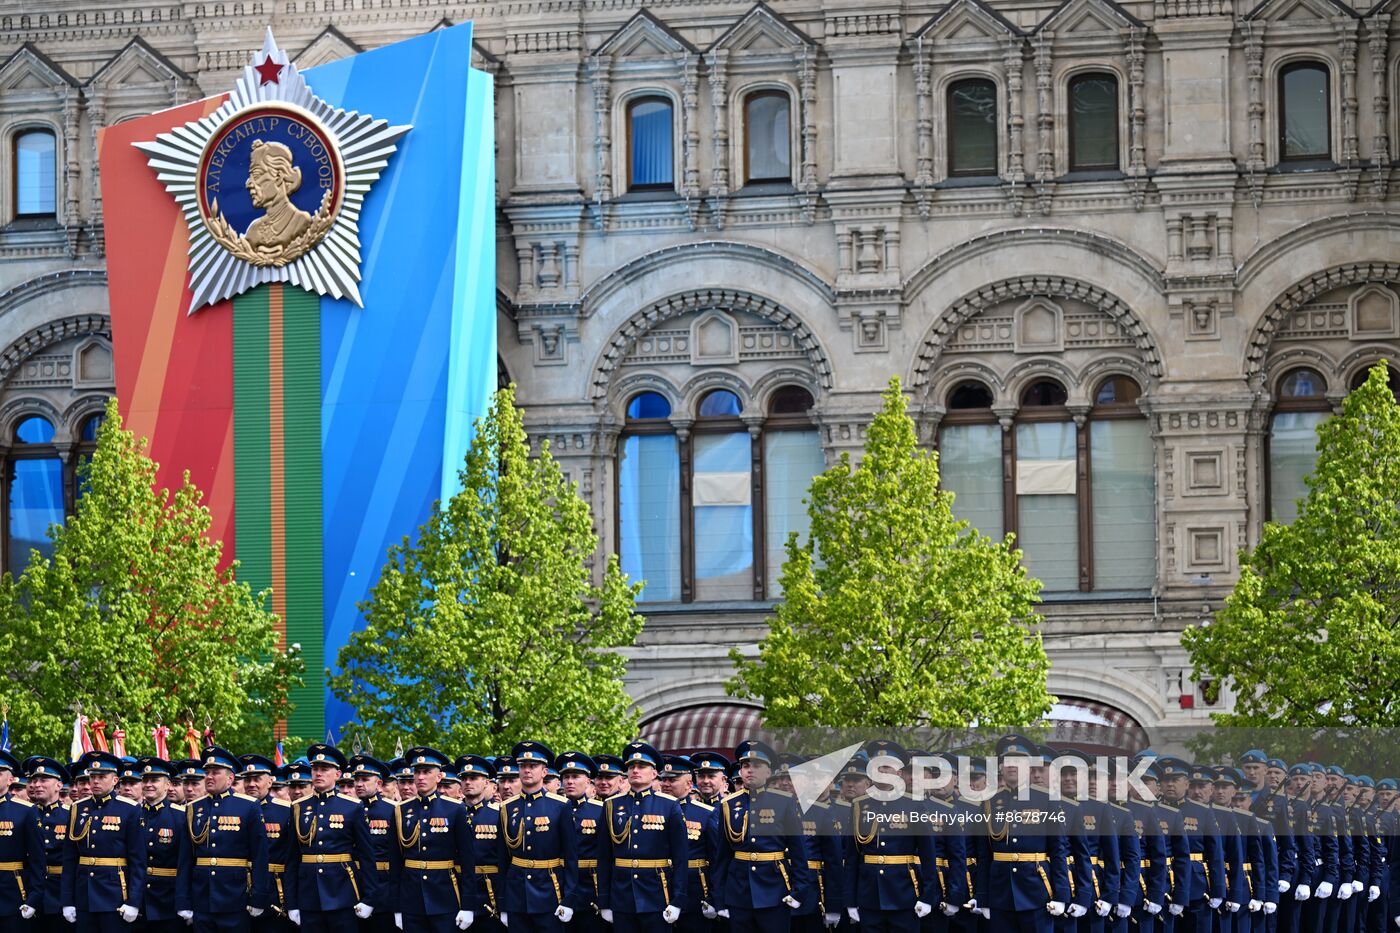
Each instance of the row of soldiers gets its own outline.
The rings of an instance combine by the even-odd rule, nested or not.
[[[619,756],[553,752],[538,742],[519,742],[508,757],[450,756],[419,746],[388,764],[319,743],[285,770],[265,758],[210,746],[197,759],[175,762],[91,752],[70,766],[37,755],[21,762],[0,751],[0,931],[167,931],[415,931],[685,931],[689,933],[812,933],[831,928],[869,933],[1130,933],[1377,933],[1400,922],[1400,875],[1388,855],[1400,842],[1398,785],[1310,763],[1292,765],[1250,750],[1236,767],[1212,768],[1150,753],[1107,770],[1049,767],[1077,754],[1009,735],[999,743],[993,772],[971,758],[931,794],[911,793],[922,754],[888,741],[871,742],[834,774],[820,773],[758,740],[741,743],[732,755],[664,756],[647,743],[630,743]]]

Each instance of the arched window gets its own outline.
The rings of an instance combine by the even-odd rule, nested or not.
[[[1155,472],[1153,444],[1147,420],[1137,404],[1141,388],[1127,376],[1111,376],[1098,385],[1089,417],[1088,463],[1090,479],[1091,587],[1095,590],[1150,590],[1156,578],[1155,493]]]
[[[997,138],[997,88],[991,80],[976,78],[957,81],[949,85],[947,92],[948,136],[948,175],[998,175]]]
[[[621,568],[632,580],[647,583],[640,597],[644,601],[679,601],[681,594],[680,480],[678,439],[669,421],[672,409],[666,397],[654,392],[644,392],[631,398],[626,408],[626,423],[619,447],[617,511],[618,546]]]
[[[1317,427],[1331,415],[1332,407],[1326,396],[1327,384],[1321,373],[1309,368],[1298,368],[1287,372],[1279,381],[1275,395],[1276,401],[1269,434],[1269,519],[1287,524],[1297,517],[1297,502],[1308,494],[1305,479],[1316,463]]]
[[[1119,163],[1118,81],[1112,73],[1087,73],[1074,76],[1068,84],[1069,111],[1068,115],[1069,169],[1073,171],[1118,169]]]
[[[786,182],[791,180],[790,99],[788,94],[781,91],[765,90],[746,95],[744,109],[745,161],[744,176],[747,182]]]
[[[21,217],[53,217],[56,213],[56,137],[49,129],[28,129],[14,136],[14,191],[16,216]]]
[[[1317,62],[1297,62],[1280,69],[1278,81],[1279,107],[1279,156],[1281,160],[1313,160],[1330,158],[1330,124],[1329,73],[1327,67]]]
[[[31,416],[23,419],[14,429],[7,473],[6,546],[6,570],[17,576],[23,572],[34,549],[46,556],[52,555],[52,544],[47,535],[49,526],[63,522],[65,506],[65,469],[54,444],[55,430],[53,424],[43,417]]]
[[[1017,545],[1023,550],[1028,572],[1042,580],[1046,591],[1077,590],[1081,584],[1079,549],[1080,542],[1079,499],[1076,471],[1076,426],[1066,406],[1066,388],[1052,380],[1040,380],[1024,388],[1015,425],[1015,490]]]
[[[688,429],[678,432],[671,427],[671,405],[657,393],[643,393],[630,400],[619,451],[618,486],[618,537],[622,568],[633,579],[648,582],[641,598],[648,601],[743,601],[777,597],[788,533],[807,534],[808,519],[804,501],[812,478],[825,467],[819,436],[809,414],[814,401],[807,389],[792,385],[774,391],[763,418],[756,425],[740,418],[743,407],[738,395],[724,388],[711,391],[699,400]]]
[[[1004,532],[1002,458],[1003,432],[992,409],[993,392],[979,381],[963,381],[952,388],[947,399],[947,412],[939,426],[939,447],[940,485],[954,494],[953,511],[958,518],[969,522],[972,529],[997,541]]]
[[[1349,383],[1349,391],[1354,391],[1366,382],[1369,376],[1370,367],[1364,367],[1357,370],[1353,375]],[[1394,367],[1387,366],[1387,382],[1392,394],[1400,398],[1396,391],[1400,389],[1400,375]]]
[[[662,189],[672,187],[674,170],[673,149],[672,106],[669,100],[663,97],[641,97],[630,102],[627,109],[628,139],[628,187],[633,190]]]

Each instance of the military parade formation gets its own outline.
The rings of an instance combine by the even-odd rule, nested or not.
[[[665,755],[641,741],[616,754],[555,753],[539,742],[519,742],[508,756],[448,755],[429,747],[412,747],[388,763],[319,743],[288,765],[210,745],[193,759],[128,758],[97,749],[70,763],[0,752],[0,933],[116,930],[304,933],[498,931],[809,933],[831,929],[884,933],[1371,933],[1400,928],[1400,874],[1389,854],[1400,849],[1400,795],[1397,783],[1311,762],[1291,764],[1252,749],[1233,766],[1211,767],[1146,751],[1101,771],[1082,753],[1010,734],[987,759],[952,756],[958,777],[924,794],[904,793],[925,751],[872,741],[815,789],[796,785],[804,760],[752,739],[726,754]]]

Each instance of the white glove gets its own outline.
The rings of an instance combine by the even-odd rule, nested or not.
[[[1286,880],[1280,879],[1277,884],[1278,893],[1287,893],[1291,887],[1291,883]]]
[[[1331,896],[1334,890],[1332,883],[1324,881],[1317,886],[1316,895],[1319,899],[1325,899]]]
[[[402,913],[394,913],[394,924],[397,929],[402,930],[403,928],[403,917]]]
[[[1184,914],[1184,905],[1173,903],[1168,906],[1169,914],[1174,917],[1178,917]]]
[[[852,923],[860,924],[860,915],[857,907],[849,907],[847,910],[848,917]],[[1397,917],[1397,926],[1400,926],[1400,917]]]
[[[1065,903],[1052,900],[1047,903],[1046,908],[1049,913],[1053,916],[1061,916],[1065,914]]]
[[[353,911],[359,919],[367,919],[373,914],[373,908],[363,902],[358,902],[353,907]]]
[[[193,918],[193,911],[188,910],[177,911],[177,916],[187,924],[192,924]]]
[[[1309,899],[1311,895],[1311,891],[1308,885],[1304,884],[1299,884],[1294,891],[1295,897],[1299,901],[1305,901]]]
[[[932,910],[932,906],[921,900],[916,900],[914,910],[916,917],[921,919],[927,916]]]
[[[559,918],[561,922],[566,923],[570,922],[574,914],[573,909],[562,904],[557,907],[554,915]]]
[[[940,908],[945,916],[951,917],[958,913],[959,909],[957,905],[944,902],[940,904]],[[916,905],[916,913],[917,911],[917,903]]]
[[[1125,904],[1117,904],[1114,909],[1115,916],[1120,919],[1127,919],[1131,914],[1131,908]]]
[[[728,909],[721,909],[716,912],[716,916],[721,919],[725,919],[728,920],[730,915]]]
[[[508,928],[508,917],[506,911],[501,911],[498,918],[502,926],[503,927]]]
[[[1249,912],[1259,912],[1262,908],[1262,902],[1256,899],[1251,899],[1248,903],[1247,908]]]
[[[1241,906],[1239,903],[1233,902],[1225,902],[1226,910],[1231,913],[1238,912]]]
[[[1066,911],[1069,917],[1076,919],[1081,918],[1087,915],[1088,909],[1082,905],[1076,904],[1069,904]]]
[[[72,906],[62,907],[62,915],[65,920],[70,923],[76,923],[77,916],[76,912],[76,908]]]
[[[261,916],[264,911],[260,908],[254,907],[250,905],[246,909],[251,918],[257,918]]]
[[[455,922],[457,929],[462,930],[468,929],[474,921],[474,915],[471,911],[461,910],[456,913]]]
[[[966,907],[969,911],[977,912],[978,908],[978,903],[976,898],[972,898],[967,903],[962,906]]]
[[[1155,916],[1161,912],[1163,906],[1152,902],[1148,901],[1144,903],[1144,909],[1148,915]]]
[[[1368,902],[1374,902],[1380,895],[1380,888],[1376,885],[1371,885],[1368,889]]]
[[[701,912],[704,919],[711,920],[716,919],[718,913],[714,907],[703,901],[701,903]],[[610,911],[607,912],[610,916]]]
[[[118,909],[118,913],[125,922],[130,923],[134,922],[139,915],[138,909],[126,904],[122,904]]]
[[[1340,885],[1337,891],[1337,896],[1338,900],[1343,901],[1349,899],[1353,892],[1352,885],[1348,882]]]
[[[36,914],[34,908],[27,904],[25,904],[20,906],[20,914],[22,919],[29,920]]]
[[[610,924],[614,922],[614,918],[613,911],[609,908],[604,908],[600,910],[600,916],[603,921]]]
[[[1112,905],[1105,901],[1096,899],[1093,904],[1094,910],[1097,916],[1102,917],[1108,916],[1112,909]]]
[[[841,918],[839,913],[831,912],[826,912],[824,915],[824,925],[829,928],[835,928],[840,922]]]
[[[981,907],[975,909],[975,912],[980,914],[984,920],[990,920],[991,915],[990,908]]]
[[[1275,913],[1278,905],[1274,902],[1264,902],[1263,907],[1263,912],[1267,915],[1271,915]]]
[[[293,909],[288,911],[287,916],[291,923],[299,927],[301,924],[301,915],[299,909]]]
[[[1400,915],[1398,915],[1394,918],[1394,922],[1397,928],[1400,928]]]
[[[791,895],[787,895],[781,901],[793,910],[799,909],[801,905],[797,899]]]
[[[678,908],[672,905],[668,905],[663,909],[662,916],[663,920],[668,924],[674,924],[679,917],[681,912]]]

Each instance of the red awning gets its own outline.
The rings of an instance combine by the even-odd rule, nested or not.
[[[761,709],[724,703],[683,709],[663,714],[644,723],[640,730],[643,739],[665,754],[689,754],[700,751],[716,751],[731,757],[734,748],[743,740],[761,737]]]
[[[1148,732],[1134,719],[1123,711],[1111,706],[1082,698],[1060,697],[1045,720],[1051,731],[1047,741],[1053,746],[1070,746],[1092,754],[1130,755],[1149,747]]]

